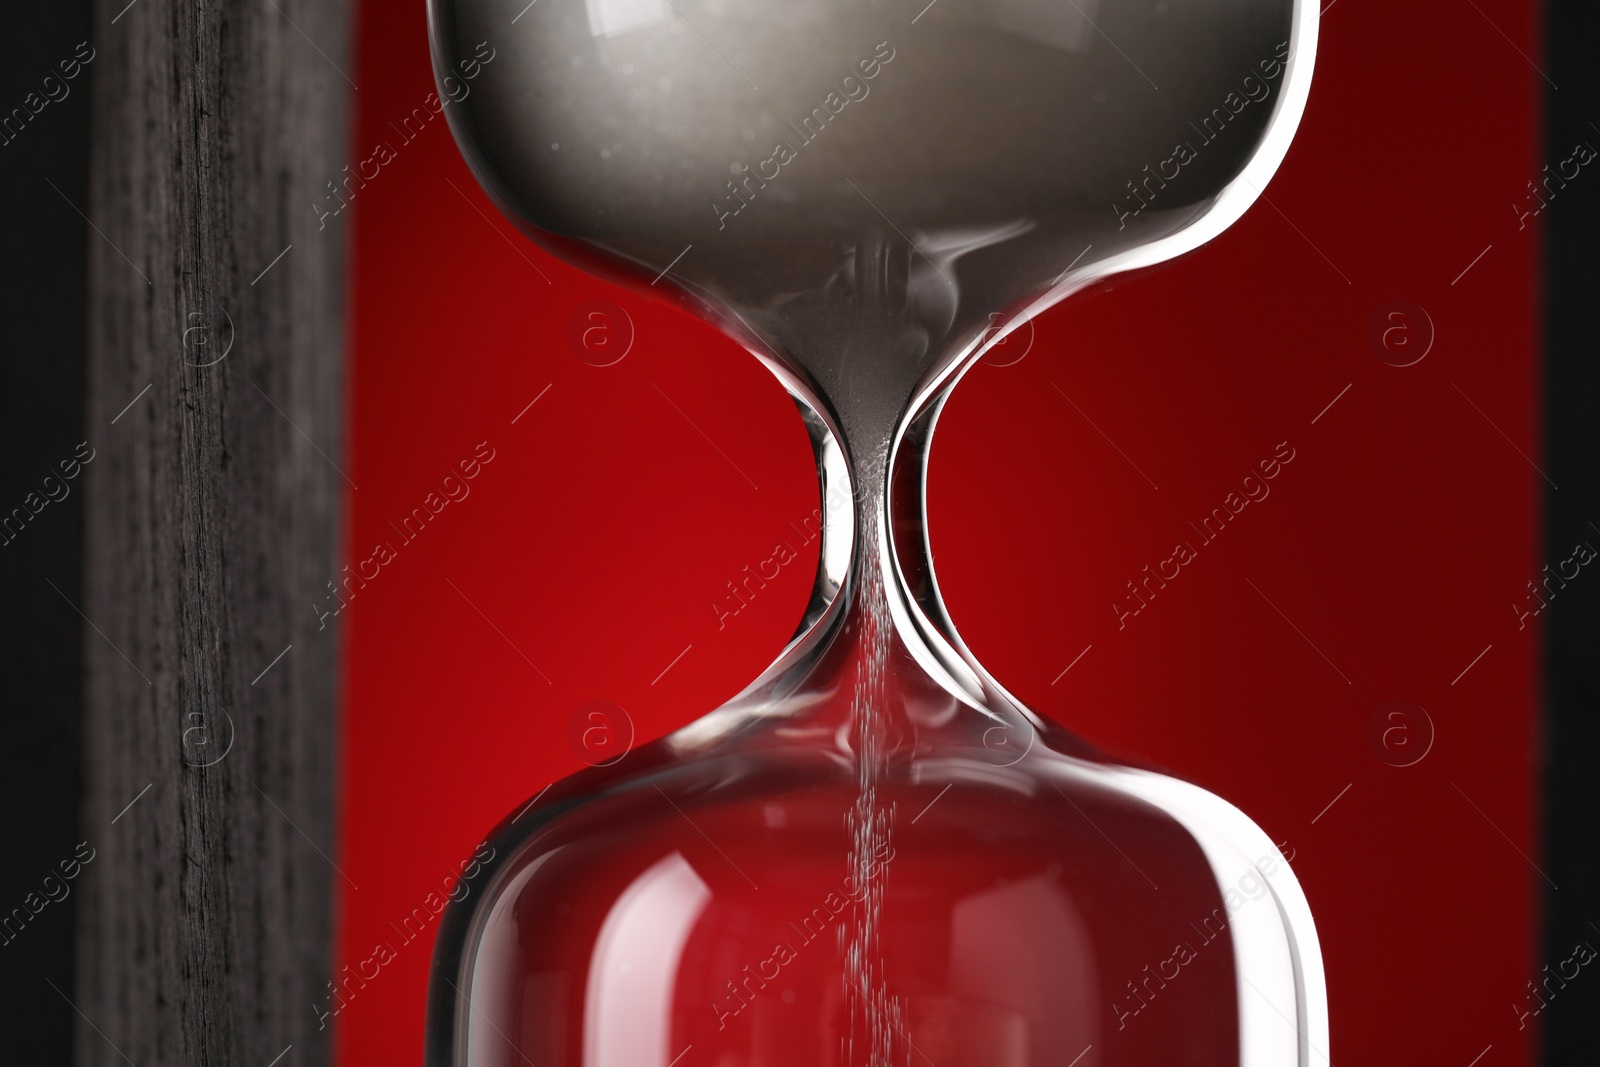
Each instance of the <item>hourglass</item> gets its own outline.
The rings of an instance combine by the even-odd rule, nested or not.
[[[1023,706],[976,661],[944,610],[922,517],[929,446],[945,399],[973,362],[1028,318],[1094,280],[1194,249],[1241,215],[1282,159],[1307,97],[1318,7],[1290,0],[431,0],[430,29],[441,92],[470,75],[474,88],[448,114],[472,170],[506,214],[549,250],[620,283],[684,302],[735,338],[787,388],[815,446],[821,559],[809,607],[783,654],[738,697],[666,738],[559,783],[492,831],[494,861],[441,925],[428,998],[427,1062],[434,1067],[1075,1067],[1307,1065],[1327,1058],[1327,1002],[1318,940],[1304,895],[1273,842],[1236,808],[1190,783],[1111,763]]]

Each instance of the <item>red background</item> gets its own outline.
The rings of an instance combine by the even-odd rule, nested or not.
[[[1334,1058],[1359,1064],[1467,1063],[1492,1044],[1481,1067],[1530,1063],[1535,1051],[1513,1010],[1534,970],[1538,890],[1534,765],[1535,636],[1509,608],[1536,572],[1536,456],[1536,231],[1519,231],[1510,205],[1541,166],[1537,113],[1537,12],[1528,0],[1335,3],[1325,18],[1310,103],[1295,143],[1266,196],[1226,235],[1183,260],[1047,312],[1025,359],[970,373],[942,421],[930,478],[934,550],[952,614],[978,656],[1023,700],[1112,751],[1140,755],[1231,799],[1289,848],[1319,925],[1328,973]],[[359,22],[354,160],[386,140],[398,153],[330,225],[349,226],[353,263],[349,559],[359,560],[484,440],[496,456],[453,504],[352,600],[336,625],[345,663],[337,964],[358,961],[461,862],[495,821],[580,762],[566,740],[568,718],[586,700],[611,699],[626,709],[643,742],[717,707],[769,663],[793,628],[810,585],[806,563],[789,568],[720,633],[710,601],[816,503],[806,444],[792,405],[756,362],[685,314],[596,282],[519,238],[475,187],[441,119],[405,145],[391,127],[431,92],[422,0],[365,0]],[[358,992],[334,1023],[339,1063],[418,1063],[432,930]],[[1109,605],[1284,440],[1297,451],[1272,488],[1120,632]],[[1379,361],[1366,338],[1373,313],[1395,299],[1422,305],[1438,333],[1427,359],[1403,369]],[[605,369],[580,361],[567,336],[580,305],[604,297],[625,307],[637,329],[628,357]],[[1375,710],[1393,699],[1421,704],[1437,729],[1432,751],[1414,767],[1386,766],[1368,739]]]

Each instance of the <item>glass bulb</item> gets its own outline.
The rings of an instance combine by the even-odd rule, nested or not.
[[[1020,705],[971,655],[942,607],[922,518],[927,452],[945,398],[974,360],[1017,324],[1095,279],[1193,249],[1239,216],[1279,163],[1305,102],[1318,9],[1297,0],[943,0],[910,4],[804,0],[433,0],[429,8],[436,72],[456,136],[479,181],[527,234],[560,255],[626,285],[683,300],[736,338],[790,390],[817,451],[823,558],[810,606],[784,654],[741,695],[669,737],[562,782],[497,827],[486,889],[446,911],[434,960],[428,1019],[429,1065],[603,1067],[1303,1065],[1327,1058],[1326,1002],[1317,936],[1302,891],[1272,841],[1237,809],[1192,784],[1112,763]]]

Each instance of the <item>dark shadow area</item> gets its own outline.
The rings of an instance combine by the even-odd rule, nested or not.
[[[86,241],[93,234],[78,211],[86,205],[91,63],[87,63],[91,5],[81,0],[22,0],[7,4],[0,40],[0,200],[7,208],[0,236],[0,559],[4,660],[3,737],[0,741],[0,806],[5,828],[4,862],[0,862],[0,1022],[8,1062],[67,1063],[72,1059],[75,885],[64,876],[76,865],[83,622],[73,605],[80,603],[83,536],[81,480],[67,475],[81,468],[80,444],[84,442],[85,294]]]
[[[1600,549],[1600,350],[1595,333],[1596,290],[1600,283],[1595,262],[1600,236],[1600,159],[1564,180],[1558,173],[1580,143],[1600,151],[1600,99],[1595,52],[1600,15],[1592,1],[1554,0],[1547,12],[1546,73],[1558,88],[1546,90],[1545,159],[1555,177],[1544,194],[1546,347],[1545,470],[1559,489],[1547,491],[1545,550],[1539,577],[1553,576],[1542,591],[1545,652],[1544,793],[1545,836],[1543,866],[1556,888],[1544,885],[1545,932],[1538,972],[1528,977],[1538,985],[1546,1062],[1554,1067],[1594,1061],[1600,1006],[1600,854],[1600,576],[1600,557],[1585,565],[1578,561]]]

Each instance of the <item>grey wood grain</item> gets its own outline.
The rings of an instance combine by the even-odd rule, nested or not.
[[[342,227],[319,229],[311,206],[343,172],[349,99],[346,3],[330,0],[101,0],[95,5],[89,255],[88,389],[86,490],[84,839],[96,852],[81,878],[76,1056],[81,1064],[268,1064],[292,1044],[283,1067],[327,1063],[328,1041],[313,1005],[324,1000],[330,968],[334,783],[336,631],[319,629],[313,608],[337,573],[338,516],[349,485],[341,473]]]

